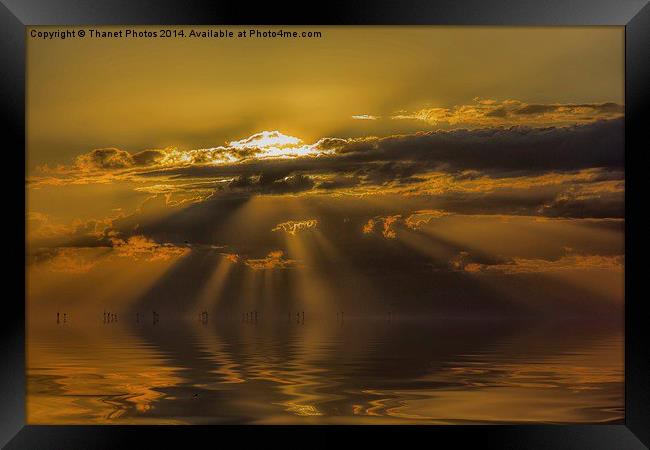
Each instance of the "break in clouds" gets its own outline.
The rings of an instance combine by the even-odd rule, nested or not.
[[[43,167],[28,180],[32,186],[104,183],[136,181],[139,191],[154,194],[169,194],[200,199],[219,197],[246,197],[256,195],[380,195],[425,196],[436,202],[438,208],[467,213],[485,212],[574,218],[597,217],[623,217],[624,172],[623,144],[624,134],[622,118],[563,126],[499,126],[427,131],[403,135],[346,138],[324,137],[310,144],[277,131],[264,131],[248,138],[207,149],[186,150],[172,149],[146,150],[134,153],[114,148],[97,149],[78,156],[72,165],[51,168]],[[608,113],[616,108],[600,105]]]

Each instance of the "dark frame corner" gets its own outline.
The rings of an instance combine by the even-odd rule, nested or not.
[[[499,0],[443,0],[439,1],[413,0],[398,3],[387,0],[323,3],[300,10],[293,5],[270,2],[251,8],[246,2],[147,0],[108,0],[89,2],[78,0],[0,0],[0,98],[5,135],[9,139],[6,154],[15,158],[15,167],[25,167],[25,158],[16,150],[25,147],[25,27],[29,25],[132,24],[302,24],[325,25],[347,24],[366,25],[412,24],[427,25],[625,25],[626,227],[626,258],[628,262],[625,273],[626,298],[625,361],[625,423],[621,425],[552,426],[538,425],[527,426],[373,427],[370,434],[365,427],[334,427],[339,431],[380,439],[386,444],[404,444],[403,433],[426,434],[426,439],[452,439],[458,443],[503,448],[553,448],[628,449],[650,447],[650,347],[644,332],[644,297],[635,295],[642,276],[641,256],[645,253],[643,211],[638,200],[642,191],[648,142],[646,130],[648,117],[650,68],[647,45],[650,41],[650,5],[647,0]],[[6,265],[11,272],[7,276],[23,295],[7,294],[5,301],[11,315],[3,319],[3,361],[0,422],[0,444],[9,448],[114,448],[131,446],[144,436],[148,445],[223,440],[226,433],[233,438],[249,427],[201,427],[55,426],[30,426],[25,424],[25,355],[24,266],[15,263]],[[292,438],[309,434],[310,441],[326,445],[340,440],[330,427],[291,429]],[[12,224],[12,246],[21,247],[19,236],[24,234],[24,225],[18,218],[24,211],[25,190],[15,218]],[[262,439],[281,435],[286,429],[279,427],[261,427],[246,436]],[[24,182],[24,173],[13,169],[6,182],[8,192],[15,192],[17,186]],[[24,246],[11,255],[26,255]]]

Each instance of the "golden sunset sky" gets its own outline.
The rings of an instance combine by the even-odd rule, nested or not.
[[[404,310],[453,310],[460,301],[462,311],[498,310],[574,312],[622,305],[624,200],[623,131],[624,69],[624,31],[622,27],[549,28],[429,27],[310,27],[323,32],[321,39],[27,39],[27,214],[30,299],[39,304],[82,304],[96,309],[117,298],[123,308],[152,306],[192,312],[199,307],[220,308],[224,296],[278,310],[298,301],[324,310],[368,298],[358,312],[403,304]],[[89,294],[90,286],[111,287],[111,293]],[[188,296],[181,306],[173,295]]]

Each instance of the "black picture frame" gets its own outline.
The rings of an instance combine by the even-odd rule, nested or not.
[[[102,25],[102,24],[515,25],[566,26],[625,25],[626,225],[625,226],[625,421],[622,425],[372,426],[364,427],[34,426],[25,424],[25,248],[11,248],[6,253],[5,285],[17,288],[5,291],[2,313],[2,383],[0,384],[0,443],[8,448],[121,448],[142,445],[253,445],[253,442],[286,442],[286,445],[340,446],[349,435],[390,445],[425,445],[444,443],[501,448],[589,448],[589,449],[635,449],[650,446],[650,349],[644,328],[648,315],[643,315],[646,300],[640,293],[644,266],[641,260],[647,249],[642,194],[645,186],[648,142],[646,128],[650,96],[650,6],[648,0],[455,0],[303,2],[302,4],[270,2],[252,5],[245,1],[0,0],[0,100],[5,144],[3,157],[6,162],[3,180],[6,205],[12,199],[15,210],[4,242],[20,247],[21,236],[25,238],[25,191],[21,195],[18,186],[25,182],[25,27],[33,25]]]

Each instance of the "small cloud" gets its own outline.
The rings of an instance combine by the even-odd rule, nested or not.
[[[466,251],[460,251],[458,254],[451,258],[448,262],[449,269],[455,272],[465,272],[474,273],[482,271],[484,268],[488,268],[500,266],[504,267],[513,264],[513,260],[499,256],[495,256],[482,254],[471,254]]]
[[[420,210],[415,212],[406,218],[405,223],[408,228],[415,230],[420,229],[423,225],[427,224],[432,220],[440,218],[451,214],[442,210]]]
[[[382,234],[384,238],[389,239],[394,239],[397,237],[397,233],[393,227],[393,225],[401,219],[402,215],[393,215],[389,216],[378,216],[368,220],[362,227],[362,232],[365,234],[369,234],[374,232],[375,230],[380,229]]]
[[[468,252],[462,250],[460,253],[449,260],[449,265],[451,269],[457,271],[461,271],[465,270],[467,265],[469,264],[469,260],[470,256]]]
[[[101,250],[96,248],[86,248],[60,247],[58,248],[41,249],[32,255],[30,263],[39,264],[39,267],[51,272],[73,274],[83,274],[89,272],[99,261],[98,256]]]
[[[414,212],[404,219],[401,215],[377,216],[370,219],[363,225],[362,230],[363,234],[369,234],[379,230],[385,239],[393,239],[397,238],[397,233],[395,229],[395,225],[400,223],[411,229],[416,230],[433,220],[449,215],[451,213],[441,210],[430,210],[419,210]]]
[[[142,235],[130,236],[127,240],[120,239],[113,237],[111,240],[116,256],[125,257],[137,260],[142,260],[150,262],[155,261],[166,261],[170,259],[182,256],[189,251],[187,248],[176,246],[172,244],[160,244]]]
[[[511,99],[500,101],[492,99],[481,99],[477,97],[471,104],[426,108],[414,111],[401,111],[390,117],[396,120],[413,120],[425,122],[432,125],[465,126],[480,126],[514,124],[523,124],[530,125],[588,123],[604,119],[609,119],[622,117],[624,113],[623,105],[611,102],[603,103],[565,103],[531,104],[518,100]]]
[[[52,220],[50,216],[46,214],[38,212],[28,212],[26,215],[26,223],[28,232],[28,236],[30,239],[39,238],[46,238],[71,233],[71,227],[67,227]]]
[[[265,270],[284,269],[297,265],[295,260],[285,258],[283,251],[277,250],[269,253],[265,258],[255,259],[247,259],[244,263],[253,270]]]
[[[132,167],[134,164],[133,156],[129,152],[115,148],[104,148],[92,150],[88,153],[77,156],[75,163],[78,168],[82,170],[105,169],[122,169]]]
[[[283,231],[291,235],[295,235],[300,232],[310,229],[316,228],[318,224],[318,220],[314,219],[308,219],[306,220],[298,220],[296,221],[292,220],[278,224],[272,230],[273,232],[278,231]]]
[[[558,259],[553,260],[529,258],[514,258],[502,261],[478,261],[471,257],[468,252],[462,252],[450,260],[450,267],[454,270],[476,273],[497,273],[509,275],[524,274],[557,273],[571,271],[594,270],[622,271],[624,266],[624,255],[584,255],[570,253]]]
[[[232,263],[237,263],[239,262],[241,258],[239,255],[231,253],[220,253],[220,255],[224,257],[227,260]]]
[[[369,234],[373,232],[375,228],[376,222],[377,224],[376,219],[369,219],[363,226],[361,231],[365,234]]]

